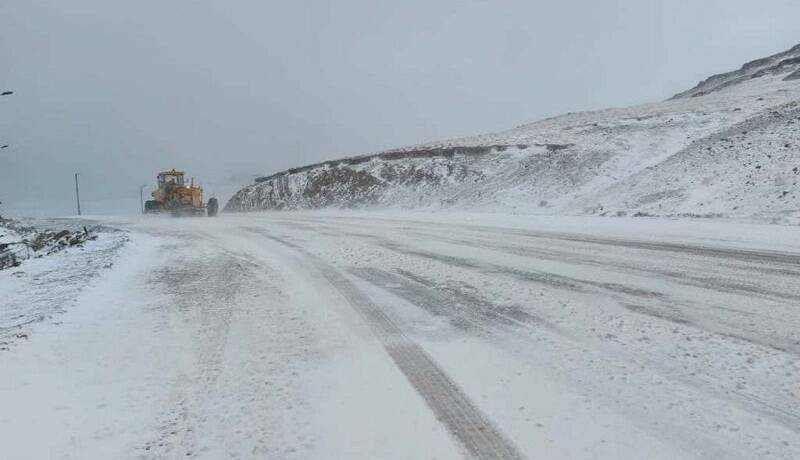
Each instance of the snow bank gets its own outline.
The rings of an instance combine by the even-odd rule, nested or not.
[[[28,339],[36,325],[43,322],[58,322],[57,315],[66,311],[76,304],[78,295],[91,284],[94,278],[117,262],[119,250],[128,240],[127,233],[106,227],[94,226],[89,232],[83,229],[82,221],[65,224],[62,220],[34,221],[36,227],[18,222],[0,227],[0,243],[9,245],[2,253],[10,263],[7,270],[0,270],[0,352],[7,350],[15,344]]]

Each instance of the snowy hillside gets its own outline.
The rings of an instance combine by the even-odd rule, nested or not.
[[[668,101],[631,107],[569,114],[518,127],[509,131],[435,143],[300,167],[262,178],[234,195],[225,208],[229,211],[334,207],[368,207],[433,209],[444,208],[546,214],[595,214],[716,215],[786,221],[800,220],[800,86],[800,44],[786,52],[746,64],[738,71],[712,77]]]
[[[685,97],[697,97],[735,85],[750,79],[757,78],[767,75],[785,75],[784,80],[788,81],[800,79],[800,44],[787,51],[746,63],[738,70],[712,76],[701,82],[695,87],[687,91],[674,95],[674,99]]]

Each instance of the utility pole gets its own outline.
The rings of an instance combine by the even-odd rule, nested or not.
[[[2,91],[1,93],[0,91],[0,96],[8,96],[13,94],[13,91]],[[2,144],[1,146],[0,144],[0,149],[5,149],[9,147],[9,145],[7,144]],[[3,202],[0,202],[0,206],[2,203]]]
[[[4,91],[0,93],[0,96],[6,96],[14,94],[13,91]],[[5,149],[9,147],[9,145],[7,144],[2,144],[4,145],[0,145],[0,149]]]
[[[79,193],[78,178],[78,173],[75,173],[75,188],[76,196],[77,208],[78,216],[82,215],[81,214],[80,199]]]
[[[144,205],[143,194],[143,190],[146,186],[146,184],[139,187],[140,197],[141,214],[144,214]]]

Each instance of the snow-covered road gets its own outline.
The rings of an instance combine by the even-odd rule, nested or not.
[[[225,215],[215,219],[144,218],[103,222],[131,232],[113,267],[90,279],[56,321],[39,323],[25,340],[0,353],[0,458],[606,458],[610,459],[671,458],[800,458],[800,231],[796,227],[631,218],[532,217],[475,214],[308,212]],[[20,281],[0,272],[0,288]]]

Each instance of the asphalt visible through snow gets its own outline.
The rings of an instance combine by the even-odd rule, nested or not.
[[[690,225],[667,221],[631,229],[633,220],[544,220],[482,216],[329,212],[225,215],[215,219],[110,219],[105,223],[127,230],[131,241],[107,274],[92,277],[55,324],[42,324],[27,341],[0,353],[0,366],[12,376],[0,380],[0,439],[15,459],[51,455],[76,458],[488,458],[799,458],[800,446],[800,239],[787,230],[783,245],[743,224]]]

